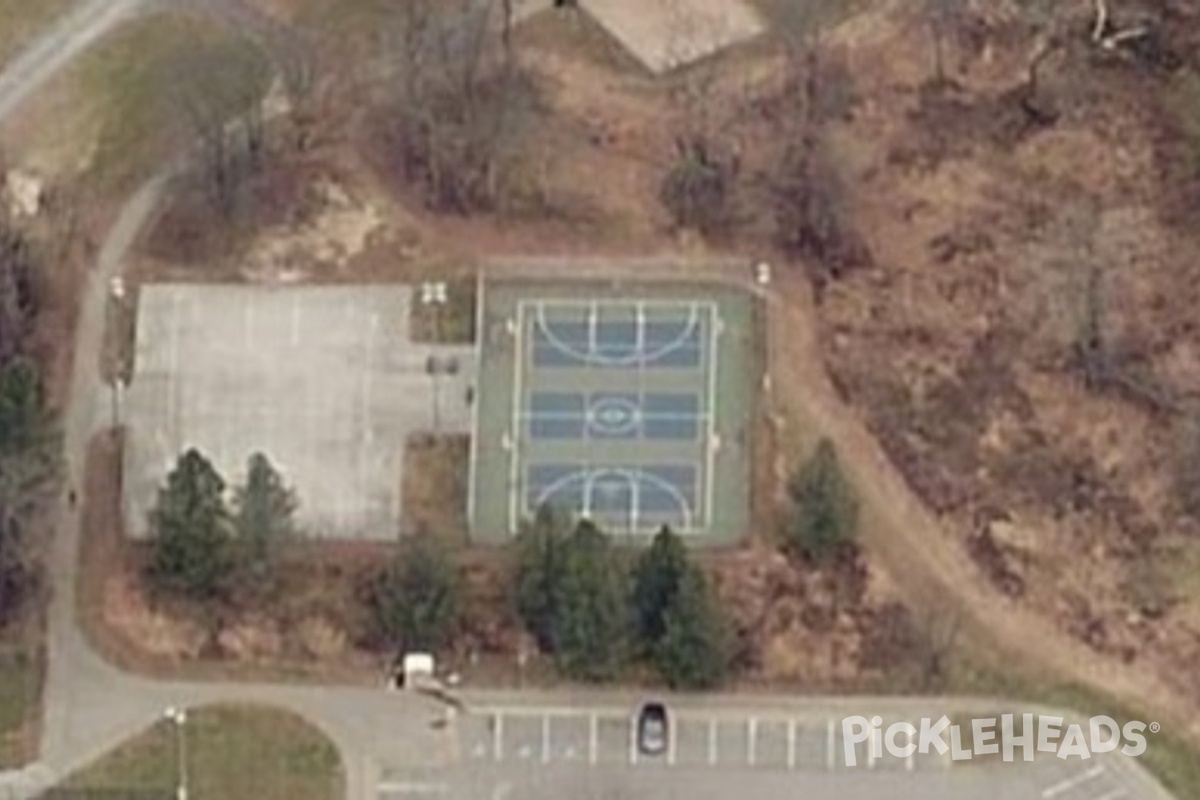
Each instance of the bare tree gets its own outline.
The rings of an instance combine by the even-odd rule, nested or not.
[[[948,81],[945,64],[946,57],[945,52],[947,42],[953,38],[956,30],[963,20],[965,0],[924,0],[922,8],[923,15],[930,34],[933,53],[935,87],[945,87]]]
[[[900,603],[888,603],[873,614],[873,625],[865,637],[860,657],[864,666],[870,669],[886,670],[895,678],[900,678],[922,692],[942,688],[951,676],[954,654],[958,644],[961,625],[957,613],[944,611],[915,612]]]
[[[677,131],[674,136],[675,158],[663,175],[659,189],[659,198],[678,227],[695,229],[706,235],[715,234],[729,226],[734,218],[733,202],[741,165],[739,148],[728,137],[729,125],[715,118],[713,112],[714,99],[717,95],[716,74],[712,62],[695,65],[684,74],[672,95],[672,104],[677,110]],[[685,32],[682,27],[675,30],[682,40]]]
[[[33,327],[34,317],[37,311],[31,246],[26,236],[9,217],[6,208],[0,211],[0,365],[6,363],[20,352]]]
[[[783,112],[777,117],[778,139],[784,143],[770,171],[767,187],[779,246],[789,253],[805,258],[818,291],[828,282],[871,260],[866,244],[851,226],[846,191],[830,149],[824,141],[825,124],[849,105],[849,74],[826,56],[824,41],[826,28],[838,7],[837,2],[787,3],[777,23],[785,45],[786,61],[782,100]]]
[[[1193,405],[1187,408],[1176,419],[1173,439],[1175,443],[1173,478],[1175,498],[1182,512],[1200,522],[1200,407]]]
[[[239,192],[246,178],[262,166],[266,149],[262,103],[270,80],[270,65],[263,53],[244,39],[231,42],[201,43],[177,56],[171,63],[169,81],[174,104],[199,143],[209,196],[216,210],[227,220],[234,215]]]
[[[1112,302],[1131,255],[1122,253],[1120,242],[1100,239],[1105,231],[1103,210],[1096,199],[1078,193],[1052,220],[1043,243],[1035,250],[1053,283],[1051,303],[1054,307],[1045,324],[1066,323],[1057,343],[1055,357],[1091,391],[1114,393],[1156,412],[1174,412],[1178,405],[1177,399],[1155,376],[1128,327],[1119,326],[1114,311],[1120,307]]]
[[[494,209],[499,205],[512,172],[518,167],[523,135],[540,107],[536,85],[511,52],[495,34],[491,4],[462,0],[447,4],[424,0],[412,0],[397,17],[393,54],[399,74],[389,115],[390,137],[405,177],[422,185],[427,204],[437,210],[463,214]]]

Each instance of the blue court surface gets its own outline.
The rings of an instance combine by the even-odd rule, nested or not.
[[[518,306],[517,323],[530,347],[518,366],[519,398],[513,428],[518,433],[512,455],[521,485],[516,512],[526,517],[547,504],[590,519],[616,533],[650,533],[665,525],[687,533],[707,526],[710,464],[713,340],[718,331],[716,310],[710,302],[580,301],[524,301]]]
[[[480,526],[480,508],[506,508],[509,532],[544,505],[590,520],[612,534],[651,535],[666,524],[682,534],[725,535],[745,516],[746,424],[751,406],[745,397],[749,318],[744,300],[692,290],[679,297],[662,292],[580,291],[577,296],[562,289],[541,295],[504,292],[500,301],[492,293],[485,307],[481,389],[485,394],[477,421],[478,435],[472,490],[474,527]],[[724,311],[732,308],[738,329],[730,330]],[[507,473],[502,483],[491,472],[499,467]],[[725,483],[717,487],[718,472],[725,472]]]

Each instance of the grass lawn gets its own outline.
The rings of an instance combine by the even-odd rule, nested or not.
[[[192,15],[162,12],[135,18],[99,42],[69,68],[72,95],[82,99],[95,109],[98,141],[91,166],[92,175],[103,185],[137,179],[153,170],[198,135],[197,119],[229,118],[265,94],[270,80],[270,66],[267,57],[251,40],[209,20]]]
[[[60,16],[73,5],[72,0],[0,0],[0,63],[6,63],[32,41],[39,32],[47,28],[51,22]]]
[[[37,656],[35,647],[21,644],[0,644],[0,770],[22,766],[30,759],[32,747],[30,722],[37,712],[42,673],[40,660]]]
[[[320,732],[299,717],[288,712],[252,706],[222,706],[191,710],[183,727],[190,800],[340,800],[344,795],[344,780],[340,761],[332,744]],[[67,780],[64,788],[73,790],[163,792],[165,798],[172,796],[178,776],[178,742],[175,724],[163,721]]]
[[[968,654],[960,653],[952,670],[949,685],[945,687],[945,693],[986,697],[1011,698],[1031,703],[1074,710],[1087,716],[1108,715],[1122,725],[1129,720],[1139,720],[1149,724],[1157,720],[1100,691],[1084,686],[1059,682],[1051,677],[1036,674],[997,655],[987,659],[985,653],[972,651]],[[1145,732],[1148,747],[1138,760],[1179,800],[1200,800],[1200,750],[1181,734],[1171,730],[1166,722],[1158,733]],[[1006,665],[1003,671],[993,665]],[[1016,713],[1021,709],[1004,709]]]

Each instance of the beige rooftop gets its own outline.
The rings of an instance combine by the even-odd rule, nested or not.
[[[752,39],[765,31],[764,23],[758,13],[743,0],[577,0],[577,5],[615,38],[652,73],[661,74],[697,61],[728,47]],[[521,19],[553,6],[553,0],[519,0],[515,5],[516,17]]]

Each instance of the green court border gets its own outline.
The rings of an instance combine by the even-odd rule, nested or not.
[[[709,412],[720,442],[710,476],[711,490],[705,501],[713,506],[707,532],[688,534],[686,541],[700,545],[728,545],[747,534],[751,518],[751,483],[759,369],[756,338],[759,334],[755,298],[743,288],[721,284],[654,280],[631,282],[525,280],[485,281],[481,276],[477,295],[476,344],[479,370],[474,413],[468,495],[468,515],[472,540],[478,543],[502,544],[515,533],[510,517],[510,499],[513,489],[509,450],[504,447],[519,396],[516,365],[520,356],[508,327],[509,320],[516,318],[520,304],[542,300],[655,301],[714,303],[721,323],[715,363],[709,371],[715,383]],[[643,543],[649,535],[621,533],[621,538]]]

